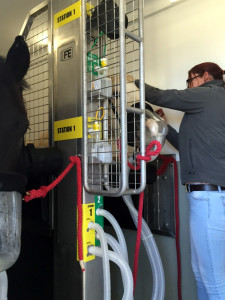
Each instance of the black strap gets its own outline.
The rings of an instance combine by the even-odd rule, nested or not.
[[[187,192],[200,191],[216,191],[225,190],[225,187],[215,185],[211,184],[187,184],[186,187]]]

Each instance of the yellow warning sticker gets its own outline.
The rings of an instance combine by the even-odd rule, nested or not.
[[[76,19],[81,17],[81,1],[79,1],[66,8],[54,15],[54,27],[55,29],[72,21]],[[88,3],[86,3],[87,15],[91,16],[94,6]]]
[[[82,116],[78,117],[63,120],[57,121],[54,122],[54,141],[58,141],[74,139],[82,138],[83,132]]]
[[[81,17],[81,1],[79,1],[66,8],[54,15],[54,27],[55,29],[72,21],[76,19]]]
[[[96,257],[93,255],[89,255],[88,252],[88,247],[90,246],[94,246],[95,244],[95,230],[91,229],[88,229],[88,226],[90,222],[95,222],[95,203],[92,203],[88,204],[84,204],[82,205],[83,215],[83,226],[82,230],[83,248],[83,258],[84,262],[86,262],[94,259]]]

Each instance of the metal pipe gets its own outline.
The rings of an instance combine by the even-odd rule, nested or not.
[[[126,108],[127,112],[136,113],[134,114],[139,114],[140,115],[145,113],[145,110],[144,109],[134,108],[136,107],[127,106]]]
[[[141,43],[143,40],[143,39],[129,31],[125,29],[125,33],[126,37],[128,37],[137,42]]]
[[[2,271],[4,272],[0,272],[0,300],[7,300],[8,283],[8,281],[6,271]]]
[[[143,18],[144,3],[143,0],[139,0],[139,20],[140,24],[139,29],[139,34],[142,41],[140,44],[139,58],[140,62],[139,79],[140,77],[140,109],[144,110],[145,112],[145,88],[144,67],[144,43]],[[145,114],[140,115],[140,150],[142,155],[145,155]],[[138,190],[139,194],[140,193],[145,189],[146,183],[146,162],[142,160],[141,163],[141,179],[140,186]]]
[[[120,97],[121,105],[120,109],[121,119],[121,171],[121,190],[120,195],[124,194],[126,190],[128,181],[127,172],[127,125],[126,102],[126,63],[125,65],[126,60],[125,51],[126,47],[125,40],[125,18],[124,20],[125,12],[125,5],[124,1],[120,1],[119,6],[119,20],[120,52]]]

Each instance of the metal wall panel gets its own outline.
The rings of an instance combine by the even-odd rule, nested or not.
[[[50,105],[49,90],[49,59],[48,61],[49,54],[48,50],[49,34],[49,14],[47,1],[43,3],[33,10],[32,10],[27,18],[21,31],[21,35],[23,35],[28,45],[30,54],[30,66],[25,79],[29,86],[29,88],[25,89],[23,94],[29,121],[29,128],[25,136],[25,143],[34,143],[36,147],[47,147],[49,144],[49,109]]]
[[[77,224],[76,209],[77,194],[76,187],[76,175],[74,167],[58,187],[56,196],[55,221],[55,241],[54,246],[55,252],[54,257],[55,261],[54,280],[54,300],[63,299],[88,299],[99,300],[103,299],[103,292],[102,266],[101,259],[95,259],[85,264],[85,272],[82,272],[77,259],[77,245],[76,222]],[[81,17],[79,17],[59,27],[53,25],[54,74],[54,121],[62,121],[82,116],[82,101],[83,97],[82,92],[82,68],[83,50],[82,21]],[[82,154],[82,138],[67,139],[55,142],[63,153],[63,169],[68,165],[70,156]],[[67,8],[74,3],[70,1],[52,0],[52,10],[53,16]],[[95,203],[95,195],[88,195],[83,189],[83,203]],[[82,126],[82,121],[78,126]]]

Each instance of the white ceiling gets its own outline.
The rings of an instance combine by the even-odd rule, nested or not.
[[[5,56],[8,50],[12,44],[15,38],[19,33],[21,29],[27,15],[30,10],[35,7],[39,4],[43,2],[43,0],[0,0],[0,55]]]

